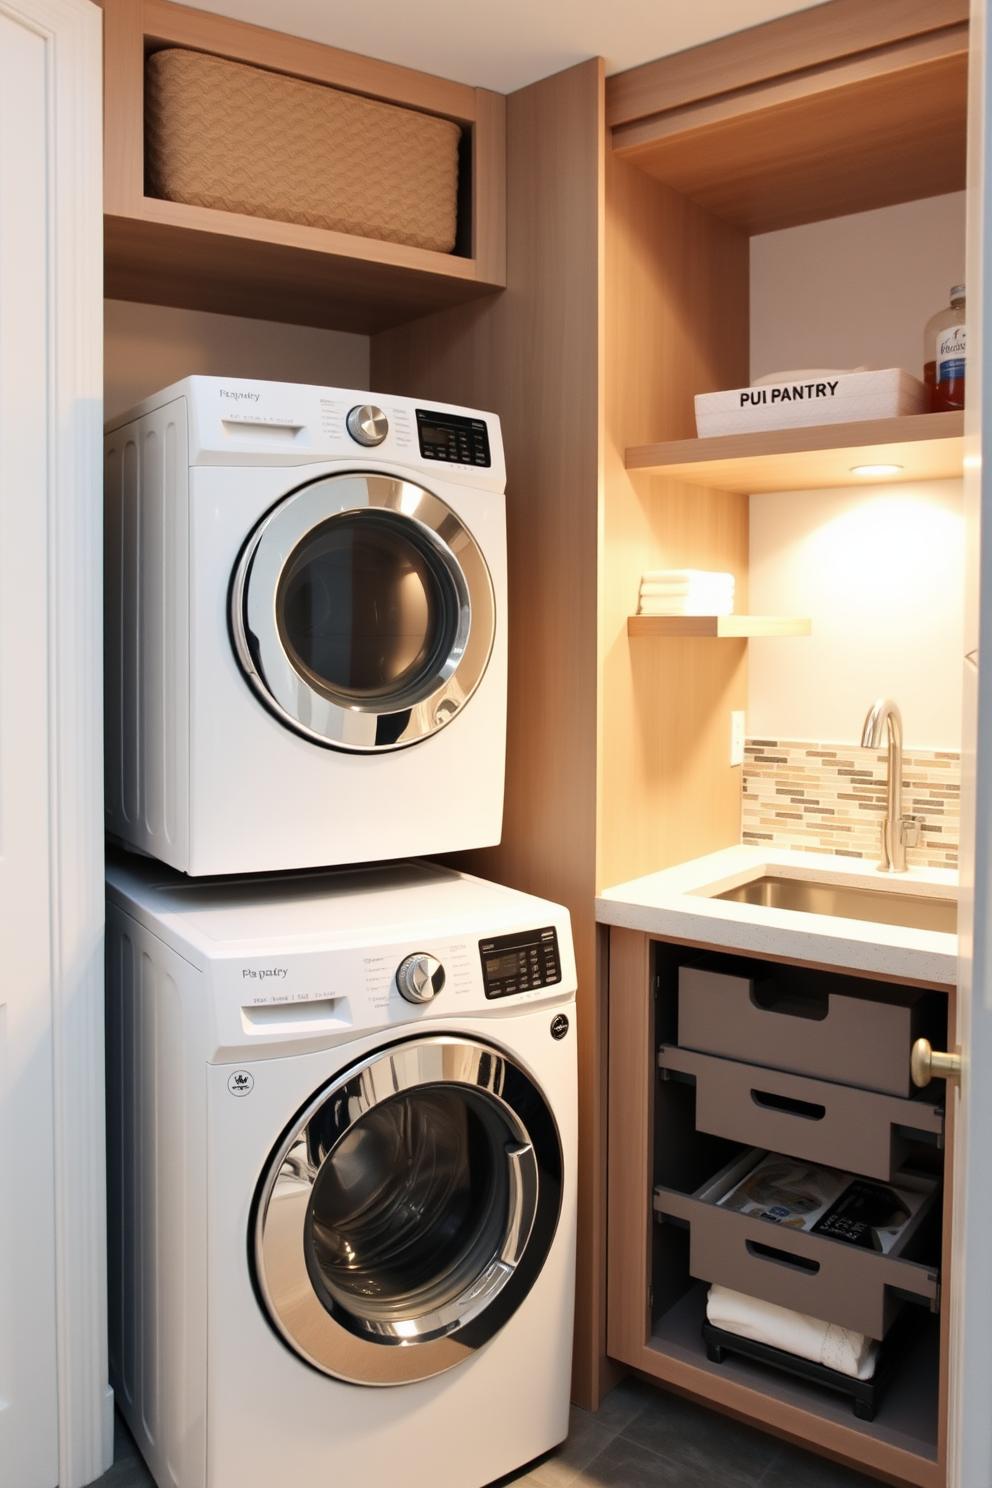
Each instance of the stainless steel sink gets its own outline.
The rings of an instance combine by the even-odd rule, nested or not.
[[[955,899],[938,898],[852,886],[830,885],[807,880],[768,875],[757,878],[712,896],[717,899],[774,908],[869,921],[953,934],[957,933],[957,904]]]

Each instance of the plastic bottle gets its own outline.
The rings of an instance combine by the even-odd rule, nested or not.
[[[965,399],[966,347],[966,322],[965,285],[953,286],[950,292],[950,306],[934,315],[927,323],[924,334],[924,380],[930,390],[932,412],[963,408]]]

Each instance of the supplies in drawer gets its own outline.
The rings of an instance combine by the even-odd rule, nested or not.
[[[855,1179],[845,1173],[828,1189],[822,1186],[808,1196],[819,1199],[796,1226],[763,1217],[769,1201],[753,1205],[761,1214],[723,1204],[770,1154],[753,1148],[740,1153],[691,1193],[661,1185],[655,1186],[653,1207],[660,1220],[689,1227],[689,1273],[698,1280],[718,1284],[809,1316],[823,1319],[875,1339],[884,1339],[910,1296],[937,1312],[940,1298],[938,1180],[903,1171],[894,1187],[898,1197],[911,1193],[913,1211],[895,1238],[885,1237],[888,1250],[877,1250],[816,1231],[817,1220],[823,1219]],[[774,1161],[794,1168],[810,1167],[773,1155]]]
[[[865,1380],[871,1378],[875,1371],[879,1350],[879,1343],[860,1333],[715,1284],[708,1289],[706,1311],[707,1319],[713,1326],[734,1334],[798,1356],[856,1379]]]
[[[938,1189],[937,1179],[913,1178],[911,1187],[878,1184],[835,1169],[818,1167],[771,1153],[762,1159],[717,1203],[736,1212],[886,1254],[898,1254],[924,1216]]]
[[[929,393],[924,383],[900,368],[846,372],[817,369],[807,372],[777,374],[749,387],[695,396],[697,435],[706,437],[901,416],[929,411]]]
[[[460,127],[452,121],[181,47],[157,51],[147,60],[145,81],[146,167],[149,194],[179,202],[447,252],[455,246]]]
[[[735,582],[733,574],[690,569],[647,571],[641,577],[637,614],[649,615],[728,615],[733,613]]]

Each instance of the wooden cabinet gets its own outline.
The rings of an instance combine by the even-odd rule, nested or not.
[[[912,1148],[917,1163],[945,1179],[941,1210],[898,1261],[902,1270],[848,1263],[848,1247],[821,1239],[815,1255],[802,1252],[803,1236],[785,1238],[803,1270],[765,1264],[761,1241],[778,1250],[780,1236],[759,1220],[753,1235],[728,1234],[742,1217],[704,1205],[693,1193],[751,1143],[738,1125],[709,1119],[699,1102],[708,1101],[700,1059],[679,1046],[677,991],[679,966],[698,958],[701,950],[615,926],[610,932],[609,1352],[630,1367],[859,1467],[925,1488],[938,1488],[946,1479],[948,1313],[946,1308],[954,1121],[930,1086],[925,1100],[906,1101],[823,1081],[820,1103],[855,1101],[858,1121],[867,1123],[861,1158],[848,1166],[858,1174],[891,1142],[892,1105],[911,1111],[896,1128],[916,1140],[895,1155],[905,1163]],[[709,1279],[817,1316],[829,1316],[843,1298],[846,1326],[886,1318],[911,1294],[921,1306],[910,1318],[915,1325],[873,1421],[857,1420],[849,1400],[767,1368],[729,1357],[719,1363],[709,1360],[701,1331]],[[837,1164],[857,1151],[844,1138],[842,1117],[828,1151],[805,1155],[780,1128],[776,1133],[784,1153]],[[955,989],[941,986],[937,992],[948,1022],[948,1038],[954,1045]],[[782,1293],[762,1289],[762,1267],[788,1285]],[[871,996],[871,983],[851,981],[859,996]],[[692,1224],[708,1222],[690,1251]],[[765,1083],[782,1085],[782,1076],[767,1070]],[[801,1082],[793,1075],[788,1088],[794,1098]],[[674,1070],[680,1078],[658,1079]]]

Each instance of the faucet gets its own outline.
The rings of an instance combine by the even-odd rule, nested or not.
[[[887,814],[882,826],[879,871],[900,873],[907,871],[906,846],[916,846],[920,833],[920,820],[913,816],[904,816],[902,809],[902,783],[903,765],[902,722],[900,710],[894,701],[882,698],[875,702],[865,720],[861,742],[863,748],[877,750],[882,746],[883,731],[887,726],[888,747],[887,770]]]

